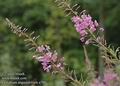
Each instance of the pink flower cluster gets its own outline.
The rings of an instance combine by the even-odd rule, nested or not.
[[[92,86],[118,86],[117,79],[117,74],[113,72],[109,71],[107,71],[104,73],[104,77],[102,82],[101,82],[97,79],[96,79],[89,85]]]
[[[50,47],[46,45],[40,45],[42,46],[38,46],[36,50],[38,52],[42,54],[43,55],[35,55],[32,57],[42,64],[44,71],[49,72],[51,69],[52,71],[52,65],[54,64],[57,68],[62,69],[63,69],[62,64],[62,62],[61,64],[59,60],[58,62],[59,59],[57,55],[57,52],[54,52],[54,53],[50,51]]]
[[[89,44],[89,40],[85,41],[85,38],[89,35],[89,31],[93,32],[92,33],[96,31],[96,30],[99,25],[96,20],[94,21],[92,21],[92,17],[88,14],[82,13],[82,15],[80,16],[73,16],[72,18],[72,22],[76,25],[74,25],[78,33],[80,34],[81,38],[80,40],[83,42],[86,42],[86,44]],[[102,27],[101,30],[102,31],[103,31]]]
[[[117,74],[113,72],[109,71],[106,71],[104,74],[104,80],[103,81],[105,82],[106,86],[110,86],[111,83],[109,82],[113,82],[111,81],[116,82],[113,84],[118,83],[116,81],[117,79]],[[115,84],[114,86],[116,86]]]

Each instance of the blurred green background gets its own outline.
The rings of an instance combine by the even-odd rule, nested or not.
[[[70,69],[74,69],[77,71],[78,75],[84,71],[85,70],[84,65],[84,54],[82,50],[82,45],[79,39],[79,35],[75,30],[72,23],[71,22],[71,17],[65,17],[65,12],[64,14],[63,10],[58,8],[56,2],[55,4],[53,0],[0,0],[0,73],[13,72],[24,72],[29,80],[34,81],[38,80],[39,81],[44,81],[48,83],[49,84],[44,84],[43,86],[65,86],[63,82],[59,77],[55,77],[54,75],[50,76],[50,74],[46,74],[42,69],[41,65],[37,62],[32,59],[33,52],[31,51],[27,51],[28,47],[25,47],[25,43],[23,42],[22,38],[20,38],[11,32],[5,22],[5,18],[8,18],[18,25],[28,28],[29,32],[35,31],[37,33],[36,34],[40,35],[40,39],[37,41],[40,43],[46,43],[50,45],[54,49],[62,56],[66,57],[65,58],[66,63],[68,64]],[[104,24],[105,32],[105,37],[108,43],[112,44],[116,47],[120,46],[120,15],[120,0],[71,0],[72,5],[73,4],[80,4],[80,5],[82,9],[86,9],[93,17],[93,19],[97,19],[101,24],[101,21],[103,26]],[[92,46],[92,47],[88,46],[88,50],[89,56],[94,63],[95,65],[96,64],[98,53],[96,52],[97,48]],[[41,85],[27,85],[30,86],[42,86],[42,83]],[[12,85],[0,85],[1,86],[14,86]]]

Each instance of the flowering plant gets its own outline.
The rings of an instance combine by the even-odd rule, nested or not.
[[[77,5],[72,6],[65,0],[56,0],[57,4],[58,2],[59,7],[65,8],[65,11],[67,11],[69,16],[70,14],[72,15],[71,20],[72,21],[77,32],[79,33],[81,42],[83,43],[83,47],[85,56],[86,68],[87,72],[90,72],[87,74],[90,79],[87,79],[87,78],[83,81],[78,79],[75,73],[73,77],[73,73],[68,73],[71,71],[66,72],[66,65],[64,61],[64,57],[59,56],[57,52],[51,49],[50,46],[45,44],[41,45],[37,44],[36,41],[39,36],[33,36],[34,32],[33,31],[30,35],[26,33],[27,30],[28,29],[17,26],[8,19],[6,19],[7,23],[11,28],[12,32],[16,34],[21,37],[24,37],[24,41],[26,41],[29,43],[26,45],[30,46],[30,50],[34,50],[36,54],[34,56],[33,54],[33,59],[39,62],[42,66],[44,71],[56,74],[59,74],[63,76],[65,80],[66,79],[69,79],[72,84],[78,86],[120,86],[120,81],[117,73],[114,68],[115,65],[119,63],[120,59],[118,52],[119,52],[119,48],[118,48],[115,50],[110,47],[106,42],[106,41],[103,36],[100,35],[100,33],[104,32],[104,28],[100,26],[97,20],[93,20],[91,16],[84,10],[83,11],[79,13],[76,10],[80,7]],[[95,73],[98,71],[95,71],[94,67],[91,62],[87,54],[87,51],[86,46],[90,46],[88,45],[93,45],[98,47],[99,48],[103,51],[103,54],[98,58],[101,58],[104,62],[104,69],[101,73],[103,74]],[[77,8],[74,10],[72,9]],[[109,55],[107,54],[108,52],[109,54]]]

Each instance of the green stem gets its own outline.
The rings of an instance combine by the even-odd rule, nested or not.
[[[92,70],[92,65],[90,59],[89,59],[87,50],[84,44],[83,46],[84,54],[85,58],[86,66],[88,70]]]
[[[95,41],[97,43],[105,50],[111,54],[115,59],[117,59],[116,55],[113,50],[106,47],[105,45],[98,41],[97,40],[96,36],[88,29],[88,30]]]
[[[84,86],[81,82],[76,79],[75,79],[67,73],[62,69],[61,69],[57,67],[56,66],[53,62],[52,64],[59,73],[60,74],[63,76],[64,76],[68,79],[69,79],[73,82],[78,86]]]
[[[32,43],[32,45],[34,45],[37,49],[38,45],[30,36],[25,33],[21,33],[24,34],[22,35],[29,39]]]
[[[60,71],[60,73],[64,76],[69,79],[77,85],[80,86],[85,86],[83,85],[77,80],[76,80],[72,77],[63,71]]]
[[[66,8],[70,10],[71,12],[72,13],[77,16],[78,16],[76,11],[73,10],[69,3],[65,0],[63,0],[64,4],[66,7]]]

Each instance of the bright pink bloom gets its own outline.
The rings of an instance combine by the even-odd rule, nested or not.
[[[43,57],[38,60],[38,61],[43,62],[51,62],[52,58],[52,54],[53,53],[50,52],[46,53]]]
[[[44,45],[42,45],[38,47],[37,50],[39,52],[43,54],[43,55],[38,56],[40,55],[34,55],[33,58],[42,64],[43,68],[46,72],[49,72],[52,68],[52,64],[56,65],[57,68],[63,69],[62,65],[63,64],[59,62],[58,59],[57,52],[52,52],[50,51],[50,47],[46,45],[42,46]]]
[[[81,16],[74,16],[72,17],[72,21],[74,23],[74,26],[75,26],[76,30],[80,35],[81,36],[81,39],[80,40],[85,43],[86,42],[86,44],[88,44],[88,41],[87,40],[90,38],[88,36],[89,36],[89,31],[91,31],[92,33],[95,32],[99,25],[98,22],[96,20],[94,21],[92,20],[92,17],[90,15],[83,12]],[[101,31],[103,31],[103,29],[100,29]],[[87,41],[87,42],[86,41]],[[90,42],[89,43],[90,43]]]
[[[79,16],[73,16],[72,19],[73,22],[80,23],[78,22],[82,21]]]

